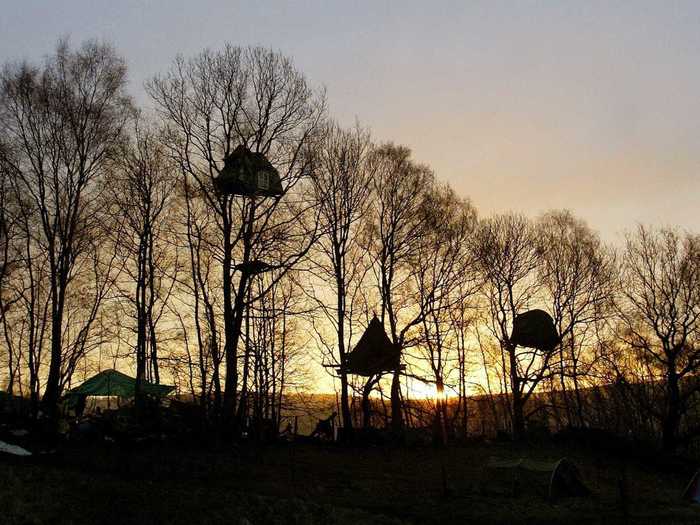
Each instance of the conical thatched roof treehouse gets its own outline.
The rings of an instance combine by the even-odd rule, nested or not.
[[[366,429],[370,424],[370,410],[369,396],[373,387],[386,372],[394,372],[394,383],[398,386],[397,379],[399,370],[403,369],[401,362],[401,353],[400,348],[394,345],[386,333],[382,323],[375,314],[358,342],[352,351],[347,354],[341,366],[335,368],[342,373],[362,376],[367,378],[362,395],[363,425]],[[401,402],[394,392],[394,385],[392,382],[392,404]]]
[[[367,328],[353,350],[346,357],[344,367],[345,373],[369,377],[389,371],[394,371],[400,367],[400,350],[396,348],[387,335],[380,320],[374,315]]]
[[[218,190],[226,194],[248,196],[265,196],[272,197],[284,194],[279,173],[263,154],[258,152],[253,152],[243,145],[239,145],[232,153],[225,158],[224,166],[219,175],[214,179],[214,183]]]

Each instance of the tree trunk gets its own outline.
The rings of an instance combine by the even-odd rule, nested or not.
[[[227,424],[233,421],[237,394],[237,359],[236,346],[234,342],[235,324],[232,301],[232,285],[231,266],[232,262],[231,249],[231,225],[229,221],[227,211],[228,205],[227,198],[222,205],[223,229],[223,241],[222,281],[224,304],[224,358],[226,362],[226,375],[224,387],[223,414],[217,414],[217,419]]]
[[[349,401],[348,384],[348,379],[347,374],[344,369],[341,368],[341,408],[344,430],[348,433],[352,433],[353,425]]]
[[[238,353],[237,349],[240,336],[243,318],[244,300],[247,277],[244,272],[240,278],[239,285],[236,294],[235,301],[230,313],[231,319],[226,321],[226,342],[225,346],[226,366],[226,375],[224,395],[224,405],[223,409],[224,413],[223,421],[229,430],[234,430],[241,423],[236,419],[237,414],[236,407],[238,384]]]
[[[675,359],[669,359],[667,374],[667,407],[665,416],[662,425],[662,439],[663,449],[667,452],[674,452],[677,446],[678,433],[680,422],[680,397],[679,378],[676,369]]]
[[[437,402],[437,406],[436,415],[438,419],[438,427],[439,437],[441,445],[446,446],[448,441],[447,424],[447,404],[444,386],[444,380],[439,374],[436,378]]]
[[[62,336],[63,318],[65,299],[65,284],[67,281],[67,271],[52,269],[52,296],[51,339],[51,350],[50,363],[46,387],[42,401],[43,408],[52,424],[58,423],[58,404],[60,396],[60,381],[62,357]]]
[[[363,417],[362,421],[364,430],[371,427],[371,403],[369,397],[375,384],[378,382],[381,376],[376,377],[372,376],[368,378],[368,379],[363,388],[362,397],[362,407]]]
[[[391,388],[391,406],[392,430],[396,435],[400,435],[403,430],[403,421],[400,394],[400,370],[398,369],[394,371]]]
[[[525,431],[524,404],[521,387],[521,381],[517,369],[517,362],[515,348],[512,344],[508,344],[507,351],[509,355],[511,389],[512,399],[511,407],[512,427],[512,436],[515,441],[519,441],[524,437]]]
[[[345,276],[343,270],[345,261],[345,257],[341,250],[340,244],[334,236],[334,253],[333,260],[336,290],[337,314],[337,329],[338,345],[340,364],[341,396],[341,411],[344,430],[347,434],[351,434],[353,426],[352,417],[349,400],[348,385],[348,375],[345,368],[346,354],[347,350],[345,346],[345,328],[346,310],[345,305],[346,295]]]
[[[570,403],[569,394],[566,383],[566,368],[565,361],[564,344],[559,344],[560,370],[560,378],[561,396],[563,400],[566,417],[566,422],[567,426],[572,426],[573,422],[573,418]]]
[[[136,286],[135,301],[137,316],[136,366],[135,399],[135,403],[137,415],[140,418],[143,413],[144,404],[143,391],[143,383],[146,377],[146,341],[147,337],[146,318],[146,242],[142,235],[139,246],[139,250],[137,262],[138,265]]]
[[[241,382],[240,393],[236,418],[237,422],[242,422],[248,414],[248,388],[250,369],[251,342],[250,337],[250,309],[245,307],[245,334],[243,364],[243,373]],[[260,384],[256,390],[259,398],[261,392]],[[250,301],[250,288],[247,295]],[[259,419],[259,413],[256,417]]]
[[[225,347],[226,367],[227,365],[224,398],[224,424],[228,431],[238,432],[241,427],[241,422],[237,417],[236,405],[238,384],[238,344],[240,337],[248,285],[250,276],[246,270],[241,272],[233,306],[231,309],[230,294],[231,287],[230,276],[231,259],[230,240],[230,224],[226,244],[229,248],[224,255],[224,263],[225,273],[229,281],[228,292],[224,288],[225,302],[225,330],[226,340]],[[246,221],[243,239],[243,258],[242,262],[245,266],[250,262],[252,233],[255,216],[255,205],[254,198],[251,198],[249,214]]]

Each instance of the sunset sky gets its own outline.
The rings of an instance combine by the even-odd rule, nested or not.
[[[700,181],[700,2],[629,2],[611,7],[612,2],[252,2],[248,5],[231,1],[0,1],[0,60],[37,59],[51,51],[60,35],[69,35],[74,44],[92,36],[112,41],[128,61],[133,93],[140,102],[146,102],[142,83],[153,74],[165,70],[177,52],[191,56],[206,47],[219,48],[225,42],[269,46],[290,55],[314,84],[327,86],[331,114],[347,125],[357,119],[372,130],[376,141],[390,140],[411,146],[417,159],[431,165],[439,177],[473,200],[482,214],[510,209],[533,215],[552,207],[569,208],[600,231],[608,241],[638,221],[677,225],[700,231],[700,214],[697,210]]]

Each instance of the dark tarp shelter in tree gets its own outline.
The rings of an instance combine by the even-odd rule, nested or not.
[[[245,263],[240,263],[235,265],[235,269],[244,273],[250,274],[251,275],[263,273],[270,270],[272,267],[267,263],[263,261],[256,260]]]
[[[69,391],[67,396],[111,396],[129,398],[135,397],[136,387],[136,379],[115,370],[111,369],[99,373],[87,380],[79,386]],[[167,385],[155,384],[143,381],[141,385],[142,390],[145,394],[157,397],[162,397],[168,395],[176,387]]]
[[[380,320],[375,315],[353,350],[346,357],[344,369],[347,373],[369,377],[384,372],[396,370],[400,365],[400,352],[391,341],[387,335]]]
[[[556,347],[560,340],[553,319],[547,312],[538,309],[534,309],[518,315],[514,318],[512,334],[510,340],[512,344],[530,348],[534,348],[543,352],[550,352]]]
[[[219,174],[214,180],[215,185],[222,193],[247,196],[282,196],[283,190],[279,173],[262,153],[252,152],[243,145],[239,145],[232,153],[225,158],[223,168]]]
[[[514,495],[521,494],[539,495],[548,499],[555,499],[563,497],[577,497],[590,495],[590,491],[582,482],[577,468],[572,462],[565,458],[553,462],[539,461],[523,458],[512,460],[503,460],[491,458],[486,466],[487,476],[487,482],[491,484],[499,484]]]

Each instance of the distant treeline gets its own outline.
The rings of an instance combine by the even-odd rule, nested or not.
[[[586,224],[567,211],[551,211],[533,219],[511,213],[479,217],[475,206],[436,178],[430,167],[414,161],[408,148],[388,142],[378,144],[360,124],[345,129],[330,118],[324,90],[313,86],[288,57],[267,48],[230,46],[180,58],[145,83],[152,111],[138,109],[127,90],[126,61],[108,44],[91,41],[74,48],[62,41],[42,63],[6,63],[0,78],[0,350],[3,389],[30,399],[31,413],[57,419],[59,402],[66,390],[99,369],[119,367],[137,374],[137,400],[143,381],[175,383],[180,394],[192,396],[210,424],[241,434],[245,421],[265,419],[280,423],[287,394],[314,390],[322,363],[337,387],[339,419],[345,427],[389,423],[395,431],[440,420],[446,439],[503,430],[518,438],[544,420],[557,426],[598,427],[655,440],[671,451],[696,437],[700,312],[700,242],[696,233],[640,225],[617,246],[606,246]],[[279,172],[283,194],[230,195],[215,184],[229,155],[240,145],[265,156]],[[375,312],[406,368],[365,378],[348,375],[342,365]],[[515,316],[535,307],[551,314],[562,341],[547,353],[515,346],[510,339]],[[417,391],[435,391],[435,402],[412,402]]]

